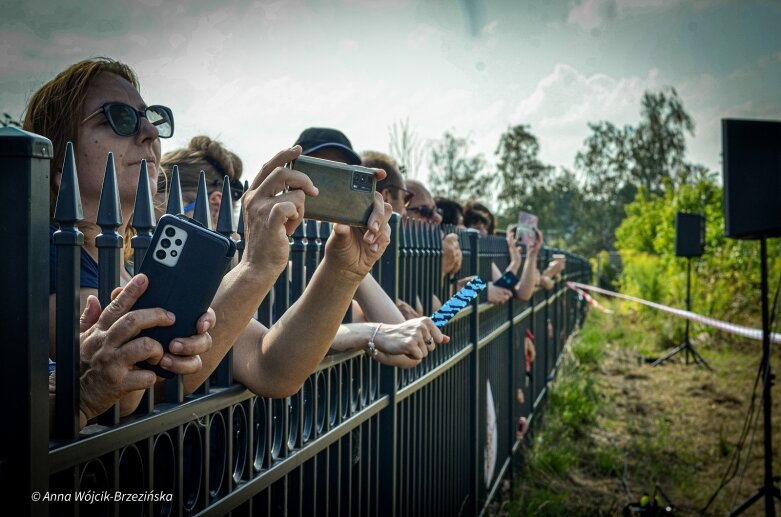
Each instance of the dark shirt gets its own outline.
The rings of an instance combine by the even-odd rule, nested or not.
[[[98,289],[98,263],[81,247],[80,254],[81,258],[80,273],[80,286],[83,287]],[[57,252],[56,247],[53,242],[53,233],[58,230],[54,225],[50,225],[49,229],[50,249],[50,294],[54,294],[56,290],[57,264]]]

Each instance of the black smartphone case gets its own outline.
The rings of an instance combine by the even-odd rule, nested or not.
[[[166,327],[157,327],[143,331],[140,335],[151,337],[160,343],[166,352],[171,341],[178,337],[188,337],[196,334],[196,324],[198,319],[209,307],[224,276],[228,269],[236,248],[233,241],[204,227],[195,221],[184,216],[176,216],[165,214],[159,220],[149,248],[137,272],[145,274],[149,280],[147,290],[135,304],[132,310],[161,307],[173,313],[176,317],[174,325]],[[160,263],[153,255],[158,248],[158,242],[166,238],[164,231],[170,225],[187,233],[186,240],[178,253],[178,260],[173,267]],[[172,378],[174,374],[157,366],[144,362],[137,365],[152,370],[161,377]]]
[[[291,164],[293,168],[309,176],[313,183],[319,190],[318,196],[306,198],[305,218],[362,227],[366,227],[373,207],[376,180],[373,170],[362,166],[352,165],[306,156],[301,156]]]

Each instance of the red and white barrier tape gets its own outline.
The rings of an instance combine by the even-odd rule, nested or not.
[[[747,327],[711,318],[685,310],[677,309],[634,297],[614,292],[597,287],[570,281],[566,286],[577,292],[581,292],[581,290],[588,290],[609,296],[636,302],[655,308],[659,310],[685,318],[690,320],[708,325],[730,333],[761,341],[762,339],[762,330]],[[776,343],[781,343],[781,334],[777,333],[772,333],[770,337],[771,342]]]
[[[611,310],[606,308],[601,305],[592,297],[588,293],[582,289],[569,285],[567,286],[574,290],[590,304],[602,312],[607,314],[611,314],[614,312]]]

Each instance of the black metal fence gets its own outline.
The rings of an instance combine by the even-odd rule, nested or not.
[[[0,370],[6,395],[7,421],[1,431],[0,480],[6,503],[27,508],[30,515],[479,515],[517,462],[516,424],[521,415],[531,420],[539,413],[566,339],[582,321],[587,305],[563,285],[566,280],[587,281],[591,274],[589,263],[559,250],[542,249],[538,260],[544,268],[553,252],[567,254],[566,271],[551,291],[537,291],[531,301],[492,305],[479,300],[458,315],[444,331],[452,338],[413,369],[403,370],[381,365],[360,352],[328,356],[294,396],[284,399],[259,398],[231,380],[230,355],[196,393],[184,397],[180,379],[167,380],[165,400],[157,403],[150,391],[134,415],[120,420],[118,407],[79,433],[78,421],[78,279],[80,202],[66,161],[56,217],[60,230],[54,240],[58,247],[57,320],[57,412],[50,436],[46,368],[48,352],[48,209],[50,142],[12,128],[0,128],[0,170],[5,181],[0,193],[2,239],[7,249],[0,254],[2,328],[5,344]],[[440,281],[441,253],[438,228],[394,218],[391,243],[373,273],[390,297],[412,300],[418,295],[429,314],[432,293],[445,300],[449,286]],[[329,227],[307,220],[291,238],[290,265],[258,311],[258,320],[269,326],[301,293],[323,254]],[[113,170],[109,165],[99,215],[100,297],[103,304],[119,280],[118,271],[105,268],[122,251]],[[459,232],[464,258],[461,274],[491,278],[491,261],[502,269],[509,263],[505,239]],[[133,221],[137,233],[132,241],[137,265],[149,242],[154,223],[146,175],[142,169]],[[529,328],[536,336],[537,358],[527,375],[523,336]],[[230,219],[222,219],[216,231],[232,234]],[[137,498],[133,501],[115,501],[118,494]]]

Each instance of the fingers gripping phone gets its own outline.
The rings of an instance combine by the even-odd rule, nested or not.
[[[148,250],[137,272],[148,276],[149,286],[132,309],[162,308],[175,314],[175,323],[167,327],[157,327],[140,332],[140,336],[148,336],[158,341],[166,352],[171,341],[178,337],[186,337],[196,334],[196,324],[199,317],[208,309],[224,275],[227,271],[236,248],[233,241],[204,227],[193,220],[183,216],[165,215],[160,218]],[[136,366],[152,370],[161,377],[170,378],[175,374],[143,361]]]
[[[306,156],[301,156],[292,163],[293,168],[309,176],[319,193],[316,197],[306,199],[305,218],[362,227],[366,227],[373,207],[376,180],[374,170],[366,167],[352,165]]]

